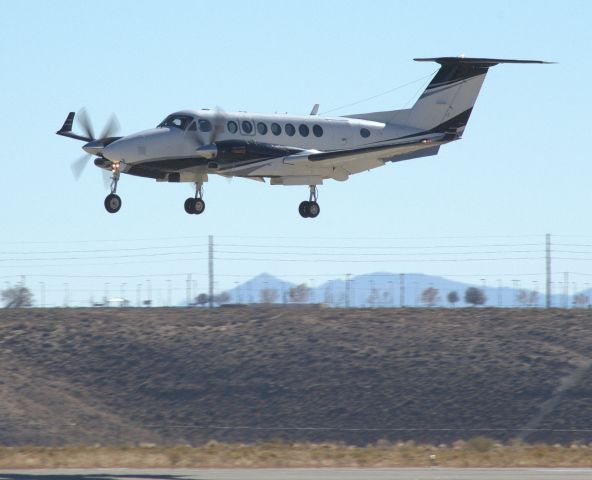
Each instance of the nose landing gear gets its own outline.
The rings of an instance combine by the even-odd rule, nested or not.
[[[304,218],[315,218],[319,215],[320,211],[320,207],[318,203],[317,204],[318,192],[317,188],[314,184],[309,186],[310,192],[309,201],[304,201],[300,203],[299,207],[299,211],[300,215]]]
[[[115,213],[119,211],[122,205],[122,201],[120,197],[116,194],[117,186],[120,176],[120,162],[114,162],[111,167],[112,172],[111,181],[111,193],[105,198],[104,205],[106,210],[110,213]]]
[[[203,194],[203,184],[196,182],[195,184],[196,188],[196,192],[194,197],[190,197],[185,200],[184,205],[185,212],[189,214],[195,214],[200,215],[205,209],[205,203],[202,198]]]

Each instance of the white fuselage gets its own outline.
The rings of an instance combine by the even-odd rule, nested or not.
[[[200,145],[195,142],[198,138],[202,144],[208,144],[214,134],[216,142],[235,140],[285,146],[304,150],[303,155],[312,152],[323,152],[374,146],[400,137],[415,134],[418,130],[380,122],[340,117],[300,116],[277,114],[255,114],[243,112],[225,113],[205,109],[201,110],[185,110],[172,114],[191,118],[182,128],[175,126],[163,126],[126,136],[106,146],[102,154],[111,161],[122,163],[124,172],[131,166],[151,162],[195,158]],[[257,177],[315,177],[345,180],[351,172],[325,165],[315,165],[310,162],[293,162],[295,156],[291,154],[289,162],[284,162],[282,158],[262,160],[259,165],[251,165],[246,169],[240,164],[225,170],[226,175]],[[182,172],[180,181],[196,181],[196,176],[203,177],[203,169],[187,168]],[[210,121],[211,131],[202,131],[200,121]]]

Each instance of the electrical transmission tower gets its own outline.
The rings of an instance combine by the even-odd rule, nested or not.
[[[208,304],[211,309],[213,307],[214,293],[214,276],[213,253],[214,249],[213,236],[209,234],[209,245],[208,268],[209,292]]]
[[[551,294],[552,296],[551,287],[551,235],[547,233],[546,236],[546,308],[551,308]]]

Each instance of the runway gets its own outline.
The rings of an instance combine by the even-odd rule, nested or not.
[[[446,480],[589,480],[592,476],[592,469],[580,469],[558,468],[554,469],[534,468],[483,469],[429,468],[344,469],[329,468],[325,469],[161,469],[139,470],[123,469],[82,469],[24,470],[0,471],[0,480],[298,480]]]

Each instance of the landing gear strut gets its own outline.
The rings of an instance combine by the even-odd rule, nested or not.
[[[201,214],[205,209],[205,203],[202,198],[203,194],[203,185],[197,181],[195,184],[196,188],[196,192],[194,197],[190,197],[185,200],[184,204],[184,208],[187,214]]]
[[[116,194],[117,186],[120,176],[120,162],[114,162],[111,167],[112,172],[111,181],[111,193],[105,198],[104,205],[106,210],[110,213],[115,213],[119,211],[122,205],[122,201],[120,197]]]
[[[318,216],[320,212],[320,207],[317,202],[318,195],[318,191],[316,185],[309,185],[310,192],[309,201],[304,201],[300,203],[299,207],[299,211],[300,215],[304,218],[314,218]]]

